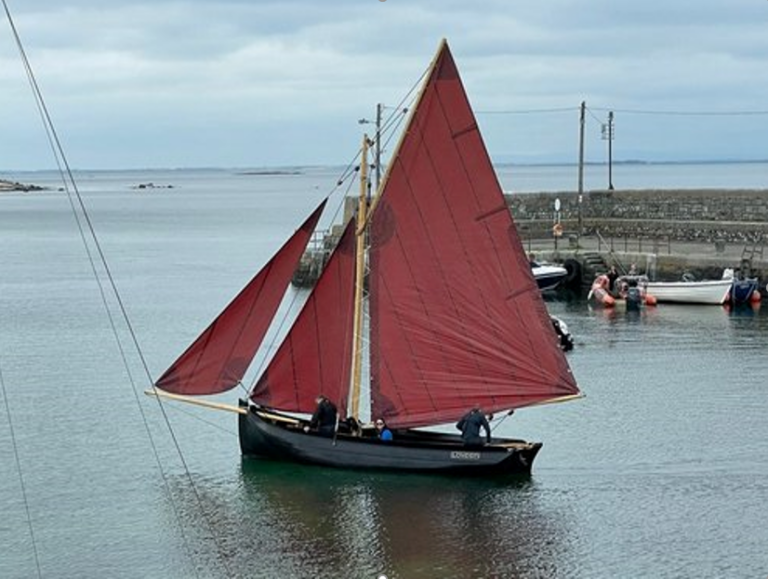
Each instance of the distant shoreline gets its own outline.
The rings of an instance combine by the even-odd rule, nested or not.
[[[300,175],[319,170],[343,170],[347,164],[337,163],[318,164],[308,163],[303,165],[280,165],[260,167],[199,166],[195,167],[158,167],[104,168],[79,168],[73,169],[74,174],[123,172],[128,173],[167,172],[203,172],[207,171],[231,173],[238,175],[264,176],[287,175]],[[653,160],[627,158],[611,161],[614,167],[631,166],[688,166],[755,165],[768,164],[768,159],[699,159]],[[509,160],[508,156],[502,155],[497,159],[492,159],[493,165],[497,167],[578,167],[578,162],[562,160]],[[15,173],[26,174],[57,172],[55,169],[10,169],[6,168],[1,171],[7,174]],[[599,160],[585,160],[584,167],[607,167],[607,161]],[[8,181],[0,179],[0,183]]]
[[[289,176],[302,175],[303,173],[297,170],[290,170],[271,169],[267,170],[254,170],[242,171],[236,174],[247,176]]]

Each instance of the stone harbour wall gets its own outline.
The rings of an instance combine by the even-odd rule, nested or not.
[[[518,227],[524,236],[550,236],[555,216],[554,206],[556,198],[560,200],[560,219],[565,237],[578,231],[580,221],[583,234],[592,235],[598,232],[605,237],[659,238],[679,241],[749,243],[758,242],[768,238],[768,189],[753,190],[701,189],[662,190],[651,189],[645,190],[585,191],[580,202],[577,192],[508,194],[507,198]]]

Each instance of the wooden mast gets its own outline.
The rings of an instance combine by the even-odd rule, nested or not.
[[[359,415],[360,396],[362,375],[363,315],[364,282],[365,276],[365,252],[366,230],[365,225],[367,217],[368,201],[368,151],[369,141],[367,134],[363,136],[360,169],[360,191],[357,218],[356,241],[356,277],[355,286],[353,352],[350,392],[349,414],[357,419]]]

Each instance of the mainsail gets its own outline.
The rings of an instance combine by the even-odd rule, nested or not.
[[[371,219],[369,252],[371,393],[373,415],[386,417],[390,426],[409,427],[454,421],[476,403],[487,411],[506,410],[579,393],[564,355],[557,346],[552,325],[539,292],[447,44],[443,43],[391,165]]]
[[[242,379],[265,335],[288,286],[292,275],[326,204],[325,199],[312,214],[275,255],[182,355],[175,361],[157,381],[155,385],[163,390],[178,394],[202,395],[224,392],[236,386]]]
[[[326,395],[339,403],[339,411],[345,416],[346,406],[344,398],[349,385],[352,353],[352,325],[354,307],[355,245],[355,221],[350,219],[335,250],[285,339],[251,393],[250,399],[260,405],[287,411],[312,412],[315,407],[315,399],[320,394]]]

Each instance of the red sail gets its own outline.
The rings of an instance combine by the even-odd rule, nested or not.
[[[280,410],[311,413],[315,407],[315,400],[318,394],[324,394],[337,405],[342,416],[346,416],[346,398],[350,382],[354,301],[355,247],[355,228],[353,219],[348,224],[334,252],[291,329],[264,373],[252,391],[251,399],[258,404]]]
[[[556,341],[553,327],[538,289],[449,50],[445,43],[440,51],[389,170],[383,193],[373,213],[370,234],[371,395],[373,416],[384,415],[392,426],[415,426],[455,421],[477,403],[487,412],[515,408],[578,393],[578,389],[567,362]]]
[[[169,392],[194,395],[213,394],[226,391],[237,385],[242,379],[266,333],[325,205],[324,200],[320,205],[278,252],[196,340],[156,382],[156,386]]]

